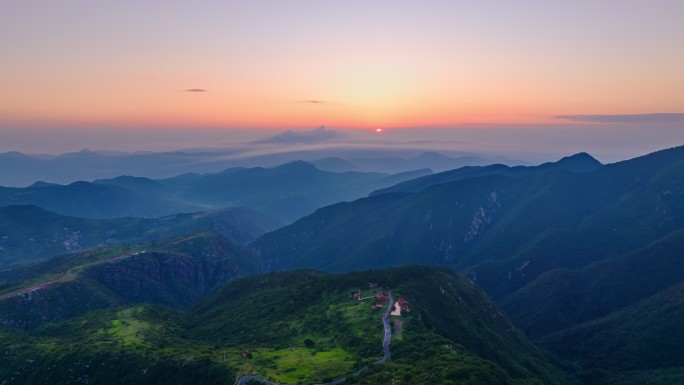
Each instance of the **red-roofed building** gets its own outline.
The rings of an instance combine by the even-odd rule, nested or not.
[[[397,304],[398,304],[401,311],[410,312],[410,306],[408,302],[403,298],[399,297],[397,300]]]

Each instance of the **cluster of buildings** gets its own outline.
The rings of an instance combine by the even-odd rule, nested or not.
[[[392,315],[400,315],[401,312],[410,312],[410,306],[408,302],[403,298],[399,297],[395,303],[393,309]],[[383,290],[377,292],[375,296],[376,302],[371,306],[375,309],[386,307],[385,302],[389,297],[389,293]],[[359,301],[367,299],[373,298],[373,296],[363,298],[360,290],[353,293],[353,298]],[[378,288],[379,284],[373,281],[369,281],[368,284],[369,289]]]
[[[410,312],[410,306],[408,302],[404,298],[400,297],[399,297],[396,302],[395,306],[396,306],[403,312]]]
[[[386,305],[384,305],[384,301],[388,299],[388,295],[386,291],[381,291],[376,294],[376,302],[373,306],[373,308],[382,308]]]

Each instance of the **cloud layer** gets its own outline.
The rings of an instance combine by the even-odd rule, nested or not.
[[[319,143],[339,138],[342,134],[334,130],[330,130],[323,126],[307,131],[294,131],[290,130],[255,141],[252,143],[267,144],[304,144]]]

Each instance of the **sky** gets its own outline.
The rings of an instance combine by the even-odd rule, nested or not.
[[[586,148],[617,158],[684,143],[684,2],[679,0],[473,1],[300,1],[153,1],[97,1],[7,0],[0,4],[0,146],[0,151],[59,152],[85,147],[136,150],[158,146],[217,145],[289,130],[309,130],[322,125],[334,130],[369,133],[363,140],[378,140],[370,134],[379,128],[398,138],[446,139],[481,147],[493,151],[569,152]]]

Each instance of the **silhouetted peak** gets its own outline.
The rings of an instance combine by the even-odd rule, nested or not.
[[[433,161],[438,161],[448,160],[452,159],[445,155],[438,152],[432,151],[427,151],[422,153],[415,158],[416,160]]]
[[[550,168],[559,169],[557,168],[578,172],[585,172],[594,170],[602,166],[600,162],[587,153],[581,152],[561,159],[556,162],[545,163],[539,166],[542,169]]]
[[[585,152],[581,152],[567,157],[562,158],[559,162],[569,161],[576,162],[590,162],[598,165],[602,165],[601,163],[589,154]]]
[[[327,157],[312,161],[311,163],[316,166],[319,170],[334,172],[356,171],[358,170],[358,166],[342,158],[338,157]]]
[[[8,152],[0,153],[0,157],[7,159],[17,159],[19,160],[30,159],[31,157],[23,153],[16,151],[12,151]]]
[[[46,182],[44,181],[36,181],[36,182],[29,186],[29,188],[38,188],[54,186],[58,186],[58,184]]]
[[[309,171],[307,172],[319,170],[313,164],[306,162],[302,160],[295,161],[283,164],[274,168],[275,170],[288,171],[293,171],[302,172]]]

